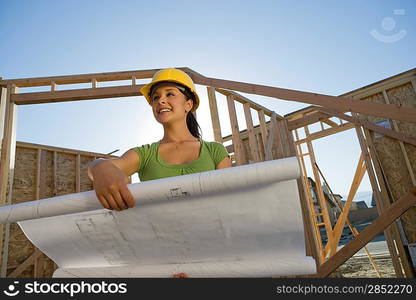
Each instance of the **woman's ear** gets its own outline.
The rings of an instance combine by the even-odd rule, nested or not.
[[[190,112],[193,107],[193,101],[192,99],[188,99],[186,103],[186,107],[185,110],[186,112]]]

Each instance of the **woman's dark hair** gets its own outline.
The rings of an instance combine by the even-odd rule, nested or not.
[[[193,113],[192,112],[188,112],[187,116],[187,120],[186,120],[188,128],[192,135],[197,138],[200,139],[201,137],[200,129],[201,129]]]
[[[188,129],[195,138],[201,139],[201,135],[200,131],[201,129],[193,113],[191,112],[192,111],[188,112],[186,120]],[[175,84],[178,86],[178,85],[183,88],[179,89],[185,96],[188,101],[190,98],[195,106],[195,97],[194,95],[188,87],[179,84]]]
[[[187,125],[189,130],[193,136],[199,139],[201,139],[201,135],[200,131],[201,129],[192,111],[189,111],[187,115],[187,121],[186,119]],[[187,99],[187,100],[191,99],[193,103],[194,106],[195,104],[195,97],[194,95],[188,87],[183,86],[185,90],[180,89],[180,91],[184,94]]]

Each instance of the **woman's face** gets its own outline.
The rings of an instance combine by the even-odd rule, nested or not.
[[[185,110],[189,113],[193,105],[192,99],[187,100],[185,95],[174,85],[170,83],[165,84],[167,85],[162,85],[156,88],[151,95],[152,99],[152,107],[153,113],[155,117],[158,122],[164,124],[171,123],[175,121],[185,119],[186,123],[186,114]]]

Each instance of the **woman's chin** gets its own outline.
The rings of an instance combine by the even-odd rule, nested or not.
[[[163,124],[168,124],[170,122],[171,118],[167,117],[157,117],[156,120],[158,123]]]

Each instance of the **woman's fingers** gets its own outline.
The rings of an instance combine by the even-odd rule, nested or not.
[[[187,273],[182,272],[180,273],[175,274],[171,277],[176,278],[189,278],[189,275],[188,277]]]
[[[122,209],[118,206],[117,202],[116,202],[111,194],[108,194],[105,198],[107,201],[110,207],[110,209],[116,210],[120,210]]]
[[[110,206],[107,201],[103,196],[98,196],[97,194],[97,197],[99,201],[102,205],[103,207],[107,209],[111,209]]]
[[[119,207],[120,207],[122,211],[123,210],[128,208],[128,206],[123,199],[120,193],[120,191],[116,190],[114,191],[113,192],[113,197],[117,203]]]
[[[130,208],[135,206],[135,201],[130,191],[126,185],[125,185],[121,187],[119,191],[120,191],[121,196],[127,206]]]
[[[103,206],[108,209],[119,210],[123,210],[135,206],[135,201],[131,193],[126,184],[122,183],[118,184],[113,184],[106,187],[104,186],[94,186],[98,200]]]

